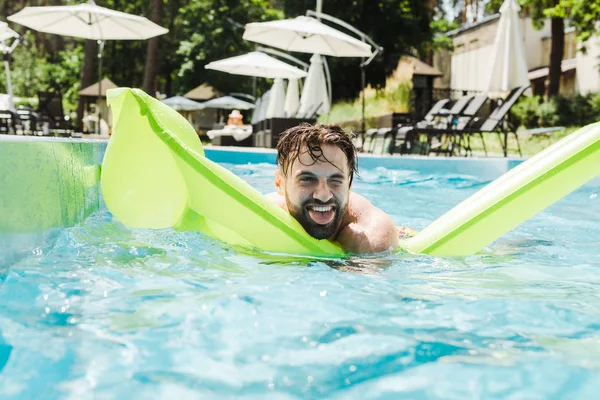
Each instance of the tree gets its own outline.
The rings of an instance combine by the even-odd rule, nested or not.
[[[155,95],[157,87],[156,80],[158,69],[158,47],[160,38],[156,37],[151,39],[148,41],[144,76],[143,90],[152,96]],[[162,0],[152,0],[152,16],[151,21],[160,25],[162,10]]]
[[[80,71],[80,83],[79,87],[83,89],[94,83],[94,61],[97,55],[97,46],[96,41],[86,39],[84,49],[84,55],[82,65]],[[80,129],[83,129],[82,121],[83,117],[85,100],[79,95],[77,110],[77,119]]]

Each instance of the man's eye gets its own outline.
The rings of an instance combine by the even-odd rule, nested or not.
[[[314,178],[308,177],[302,177],[298,180],[300,180],[300,182],[313,182],[314,180]]]
[[[336,185],[340,185],[344,183],[343,182],[342,180],[334,179],[336,180],[332,180],[329,182]]]

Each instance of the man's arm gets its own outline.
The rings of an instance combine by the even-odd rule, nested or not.
[[[374,206],[367,199],[352,192],[351,196],[350,207],[351,221],[346,225],[338,235],[336,239],[346,252],[357,254],[363,254],[376,253],[396,249],[399,243],[399,238],[398,229],[392,220],[385,212]]]

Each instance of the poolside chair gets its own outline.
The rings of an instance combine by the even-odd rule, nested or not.
[[[444,99],[437,102],[433,108],[433,112],[430,111],[423,120],[413,124],[408,124],[398,125],[392,133],[393,137],[392,143],[390,146],[390,154],[397,152],[403,154],[414,153],[417,149],[419,154],[424,154],[424,149],[421,143],[420,131],[424,129],[435,128],[447,128],[451,125],[453,120],[461,115],[473,97],[471,94],[460,98],[454,103],[450,109],[446,109],[443,107],[449,103],[449,99]]]
[[[52,91],[38,92],[38,100],[39,98],[38,111],[42,124],[48,123],[50,131],[55,131],[62,135],[68,136],[74,131],[69,117],[65,115],[62,103],[62,96],[59,88]]]
[[[403,124],[399,124],[392,128],[372,128],[360,133],[358,136],[356,144],[360,151],[371,153],[378,152],[382,154],[386,152],[392,153],[393,142],[397,130],[404,125]],[[441,116],[448,116],[448,111],[444,112],[443,108],[449,101],[449,99],[443,99],[436,102],[422,120],[416,123],[419,124],[428,125],[433,123],[435,119]]]
[[[523,86],[513,89],[507,96],[504,102],[491,113],[486,119],[480,120],[476,119],[470,124],[460,131],[456,132],[462,139],[462,143],[466,151],[472,153],[470,142],[471,135],[479,135],[483,143],[483,133],[497,133],[503,149],[505,158],[508,152],[508,137],[511,132],[514,136],[517,143],[518,153],[522,156],[519,140],[514,126],[510,122],[506,120],[511,108],[516,104],[519,99],[530,86]]]
[[[8,110],[0,110],[0,134],[16,134],[17,130],[18,115],[12,111]]]
[[[456,150],[459,152],[464,148],[462,145],[462,136],[457,134],[478,120],[478,114],[488,99],[487,95],[478,95],[473,97],[463,112],[452,120],[452,125],[448,128],[435,128],[426,132],[427,136],[428,149],[429,153],[446,154],[452,156]],[[483,144],[484,150],[487,153],[484,142]],[[437,144],[432,143],[437,140]],[[465,156],[467,155],[465,150]]]
[[[445,123],[434,126],[408,126],[400,128],[397,133],[396,140],[396,145],[399,140],[403,140],[405,144],[405,148],[400,147],[402,153],[412,150],[408,146],[416,147],[417,143],[420,147],[419,154],[423,155],[427,155],[432,152],[440,154],[444,153],[451,156],[459,145],[455,135],[456,130],[463,129],[474,119],[481,108],[487,100],[487,95],[479,95],[477,96],[466,96],[460,99],[455,104],[451,109]],[[426,140],[422,141],[422,136],[425,136]]]
[[[24,135],[25,134],[29,134],[34,135],[38,134],[40,128],[39,123],[39,116],[32,108],[20,106],[16,111],[19,120],[18,123]]]
[[[360,135],[360,141],[362,151],[381,154],[388,153],[392,154],[394,150],[396,134],[399,129],[404,126],[412,126],[417,125],[425,127],[437,124],[446,124],[451,112],[443,108],[446,105],[451,101],[448,99],[443,99],[436,102],[421,121],[411,124],[402,123],[390,128],[372,128],[361,134]],[[464,106],[464,99],[453,108],[456,113],[460,112]]]

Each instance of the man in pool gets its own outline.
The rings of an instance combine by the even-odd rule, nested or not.
[[[318,239],[327,239],[338,242],[345,252],[357,254],[376,253],[395,249],[399,243],[399,236],[411,236],[415,232],[409,228],[397,228],[392,220],[385,212],[374,206],[364,197],[351,191],[354,174],[357,170],[356,157],[356,150],[349,135],[336,125],[318,125],[302,124],[284,131],[277,144],[277,161],[278,167],[275,178],[276,193],[267,195],[297,220],[310,235]]]

